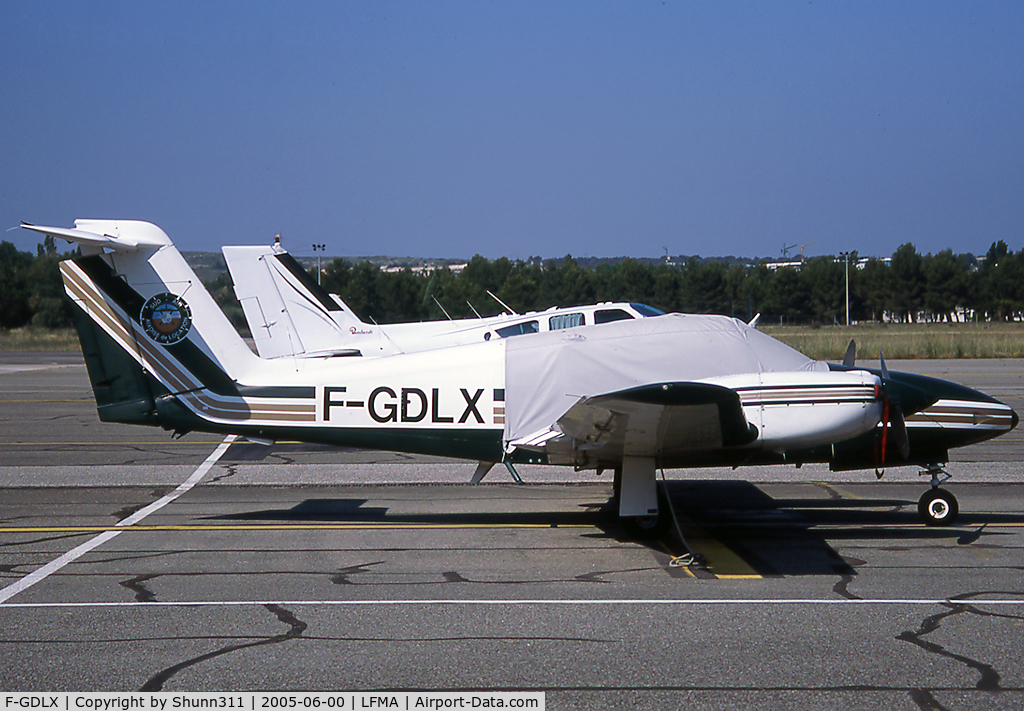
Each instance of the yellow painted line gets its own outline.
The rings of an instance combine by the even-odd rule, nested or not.
[[[157,444],[204,445],[218,445],[221,440],[185,440],[179,438],[175,439],[140,441],[104,441],[98,440],[86,442],[69,442],[65,441],[47,442],[0,442],[0,446],[48,446],[65,445],[82,446],[115,444],[120,445],[148,445]],[[246,445],[264,447],[261,443],[246,441],[236,441],[231,446]],[[307,444],[299,441],[281,441],[274,444]]]
[[[821,481],[817,481],[812,483],[814,483],[834,493],[843,499],[864,500],[864,497],[859,496],[850,492],[845,491],[836,485],[828,482]]]
[[[406,524],[267,524],[245,525],[217,525],[201,524],[179,525],[87,526],[60,526],[10,527],[0,528],[0,534],[9,533],[91,533],[113,531],[133,531],[142,532],[165,531],[177,532],[186,531],[269,531],[292,530],[376,530],[437,529],[441,530],[464,529],[507,529],[595,528],[586,524]]]
[[[678,522],[687,543],[693,552],[701,554],[706,562],[706,569],[718,578],[723,579],[759,579],[764,578],[753,567],[728,546],[709,534],[699,526],[681,514],[677,514]]]
[[[700,552],[706,558],[708,570],[720,579],[759,579],[764,578],[754,568],[731,549],[719,540],[709,537],[688,537],[687,540],[695,551]]]
[[[440,530],[463,529],[486,529],[501,528],[538,529],[559,528],[572,529],[595,528],[588,524],[524,524],[520,523],[468,524],[430,524],[344,523],[340,524],[252,524],[222,525],[206,524],[110,526],[43,526],[1,527],[0,533],[87,533],[111,531],[266,531],[289,530],[367,530],[436,529]],[[692,527],[688,526],[687,540],[695,551],[705,554],[710,562],[714,556],[718,569],[724,573],[749,575],[754,571],[745,561],[723,543],[701,531],[699,535]],[[824,530],[930,528],[923,523],[899,524],[845,524],[841,525],[795,523],[790,525],[805,529]],[[1008,522],[1000,523],[988,522],[986,528],[1024,528],[1024,522]],[[945,530],[961,530],[972,528],[973,524],[947,527]],[[777,522],[763,524],[775,527],[783,525]],[[663,548],[668,555],[675,555],[672,551]]]
[[[673,558],[677,557],[677,553],[671,550],[663,541],[658,541],[659,545],[662,550],[671,557]],[[688,576],[692,578],[696,578],[696,576],[690,568],[689,566],[679,566],[679,569],[683,570]]]

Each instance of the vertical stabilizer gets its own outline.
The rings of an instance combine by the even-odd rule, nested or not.
[[[102,419],[155,424],[163,395],[198,397],[197,393],[237,394],[237,381],[259,376],[262,363],[245,344],[165,233],[154,225],[145,222],[101,220],[77,220],[74,229],[22,225],[31,230],[81,244],[85,256],[60,263],[66,291],[76,306],[76,323]]]
[[[325,291],[290,254],[278,245],[270,246],[226,246],[222,249],[235,290],[261,358],[277,358],[288,356],[366,354],[392,350],[378,327],[362,322],[338,297]]]

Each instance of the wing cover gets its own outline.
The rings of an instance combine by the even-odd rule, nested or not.
[[[634,398],[656,396],[644,386],[698,382],[728,375],[828,370],[827,365],[815,362],[800,353],[737,320],[721,316],[670,314],[655,318],[624,321],[509,339],[506,348],[506,404],[505,439],[511,446],[549,431],[582,399],[637,390]],[[664,397],[683,397],[682,391],[671,386]],[[670,402],[642,403],[667,407],[684,407]],[[686,395],[693,398],[696,389]]]

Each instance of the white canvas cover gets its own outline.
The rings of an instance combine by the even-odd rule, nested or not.
[[[531,437],[549,429],[578,399],[655,383],[696,381],[718,376],[766,372],[827,370],[827,364],[811,360],[797,351],[738,320],[717,315],[669,314],[662,316],[509,338],[506,343],[506,402],[505,441],[509,442]]]

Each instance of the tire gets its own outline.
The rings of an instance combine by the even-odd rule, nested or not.
[[[629,537],[638,540],[648,540],[660,538],[670,530],[673,520],[672,512],[664,490],[664,482],[660,482],[658,488],[658,516],[620,517],[620,522]]]
[[[638,540],[649,540],[659,538],[668,531],[671,519],[671,513],[659,510],[659,516],[623,517],[619,520],[630,538]]]
[[[927,492],[920,498],[918,506],[919,515],[927,526],[947,526],[952,524],[958,515],[958,502],[954,495],[942,488],[936,488]]]

